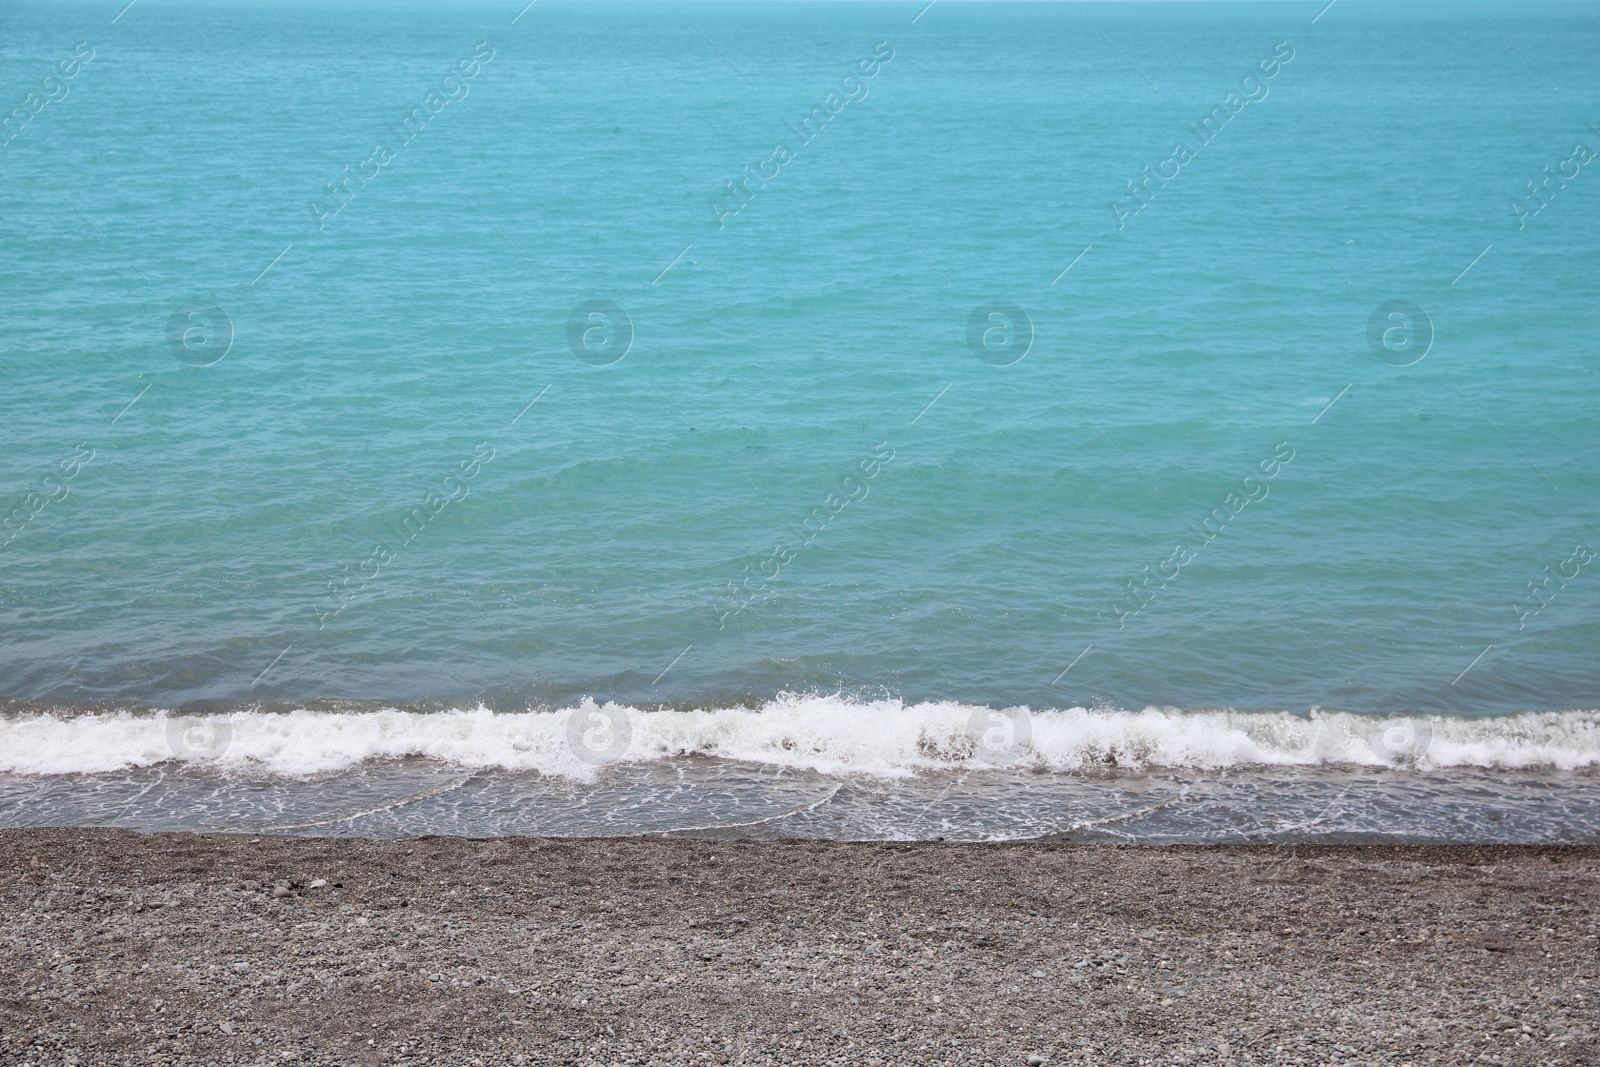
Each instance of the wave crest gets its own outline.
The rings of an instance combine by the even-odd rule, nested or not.
[[[649,710],[586,699],[573,709],[495,712],[483,707],[442,711],[404,709],[266,711],[253,709],[202,715],[167,712],[38,713],[0,717],[0,770],[22,774],[103,773],[176,761],[247,773],[297,777],[332,772],[371,760],[422,758],[473,768],[502,768],[589,779],[603,763],[708,757],[836,775],[904,776],[922,770],[1008,766],[1060,773],[1100,768],[1217,770],[1237,767],[1343,765],[1408,768],[1578,769],[1600,764],[1600,711],[1529,712],[1495,717],[1420,715],[1381,716],[1319,709],[1304,715],[1278,711],[1081,708],[1035,710],[939,702],[866,701],[826,695],[783,694],[759,708]]]

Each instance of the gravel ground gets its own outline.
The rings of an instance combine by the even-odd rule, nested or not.
[[[105,829],[0,830],[0,929],[6,978],[0,984],[0,1064],[801,1064],[1600,1064],[1599,849],[1542,847],[1180,847],[723,842],[622,839],[377,840],[136,834]]]

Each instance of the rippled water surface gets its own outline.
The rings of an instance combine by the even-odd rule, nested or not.
[[[0,113],[0,262],[0,698],[6,699],[5,818],[242,828],[317,822],[339,832],[599,832],[717,827],[844,836],[1132,835],[1155,840],[1331,833],[1593,840],[1591,710],[1600,706],[1598,295],[1600,10],[1589,4],[932,4],[252,3],[8,3],[0,11]],[[271,717],[342,702],[421,714],[578,715],[586,706],[630,708],[626,744],[557,729],[550,761],[519,757],[512,736],[383,748],[356,728],[253,750],[276,726],[233,726],[225,744],[87,726],[75,748],[49,725],[133,711]],[[876,754],[900,779],[841,755],[920,706],[1026,710],[1030,736],[1006,766]],[[1314,709],[1429,723],[1430,746],[1231,749],[1217,757],[1214,708],[1309,720]],[[1115,749],[1090,718],[1162,708],[1156,758],[1092,772],[1061,754]],[[783,721],[749,749],[723,745],[713,726],[744,708]],[[661,712],[711,716],[692,742],[641,750]],[[1517,747],[1522,713],[1565,715],[1542,756]],[[780,734],[844,762],[783,761]],[[1477,754],[1443,761],[1445,735]]]
[[[307,780],[253,779],[165,769],[39,779],[0,774],[5,825],[103,825],[145,830],[381,836],[448,835],[652,835],[760,839],[799,838],[984,841],[1035,839],[1113,843],[1460,842],[1594,842],[1600,838],[1600,782],[1592,775],[1457,773],[1409,776],[1323,771],[1240,774],[1156,773],[1047,776],[1005,771],[929,774],[893,781],[846,779],[718,761],[621,766],[581,783],[504,770],[464,772],[460,768],[369,765],[338,775]]]

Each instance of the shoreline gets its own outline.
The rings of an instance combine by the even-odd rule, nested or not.
[[[100,1064],[769,1063],[1141,1063],[1579,1064],[1600,1061],[1599,846],[1424,845],[1162,846],[704,841],[627,838],[331,838],[139,833],[100,829],[0,830],[0,924],[15,978],[0,1004],[1,1062]]]

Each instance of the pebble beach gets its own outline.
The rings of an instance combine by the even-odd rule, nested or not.
[[[630,1064],[1592,1064],[1600,1060],[1599,983],[1600,848],[1447,846],[1144,847],[742,842],[644,839],[434,838],[387,840],[153,834],[85,828],[0,831],[0,932],[10,975],[0,1002],[1,1064]]]

